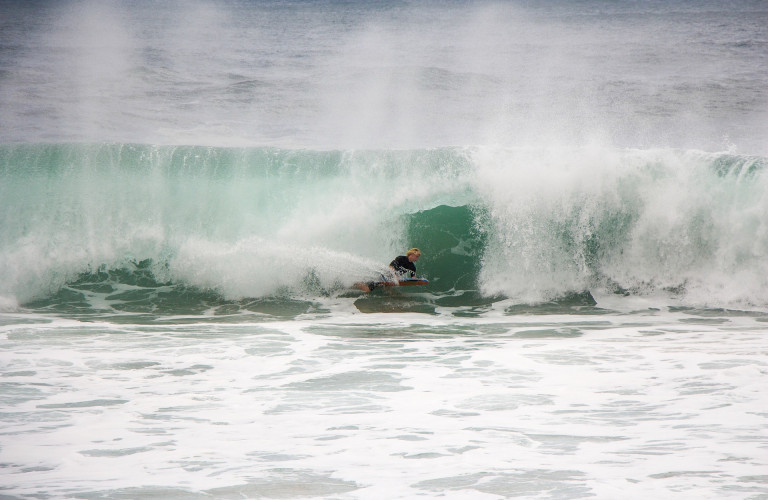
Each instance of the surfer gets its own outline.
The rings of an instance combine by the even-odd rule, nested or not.
[[[417,248],[411,248],[406,253],[406,255],[402,255],[395,258],[389,265],[390,269],[402,276],[409,274],[409,277],[415,277],[416,273],[416,268],[414,263],[421,257],[421,251]]]
[[[396,279],[403,277],[415,277],[416,273],[416,268],[414,263],[421,257],[421,251],[417,248],[412,248],[407,251],[405,255],[401,255],[392,260],[389,267]],[[371,281],[366,283],[359,282],[354,285],[364,292],[369,292],[378,286],[382,282],[375,282]],[[387,281],[387,278],[382,275],[382,280]]]

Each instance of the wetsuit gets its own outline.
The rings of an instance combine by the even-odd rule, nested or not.
[[[395,258],[389,265],[397,272],[404,275],[408,275],[411,277],[415,277],[416,273],[416,268],[414,263],[409,261],[407,256],[402,256],[402,255]]]
[[[397,256],[390,264],[397,274],[415,277],[416,269],[415,264],[409,261],[407,256]],[[381,282],[375,282],[371,281],[371,282],[366,283],[370,291],[379,286]],[[382,274],[380,279],[387,282],[388,278]]]

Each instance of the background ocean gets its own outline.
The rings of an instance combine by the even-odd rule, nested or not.
[[[0,3],[0,498],[321,498],[348,499],[648,498],[768,498],[768,7],[764,1],[353,2],[345,1],[42,1]],[[352,284],[376,277],[392,258],[414,245],[424,252],[416,267],[430,285],[360,293]]]

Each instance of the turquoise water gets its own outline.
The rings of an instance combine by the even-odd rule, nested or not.
[[[3,2],[0,6],[0,498],[472,498],[726,498],[766,498],[768,297],[768,13],[763,2],[484,2],[140,2]],[[377,278],[393,257],[415,245],[424,253],[417,266],[430,285],[359,292],[353,283]]]
[[[764,216],[768,208],[766,160],[758,156],[671,150],[529,150],[480,147],[398,151],[335,151],[122,145],[104,145],[7,145],[1,148],[2,196],[11,208],[2,214],[2,296],[7,303],[87,307],[90,300],[122,310],[122,302],[160,313],[177,306],[203,311],[209,302],[225,309],[250,300],[283,300],[287,304],[348,293],[352,283],[372,277],[407,246],[419,246],[425,253],[418,270],[430,279],[428,303],[458,307],[492,303],[505,297],[529,305],[590,292],[642,294],[665,292],[692,306],[765,307],[768,242]],[[392,189],[411,182],[417,189]]]

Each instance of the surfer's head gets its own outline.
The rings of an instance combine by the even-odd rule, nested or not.
[[[411,248],[406,252],[406,256],[410,262],[413,262],[417,260],[421,255],[421,251],[417,248]]]

